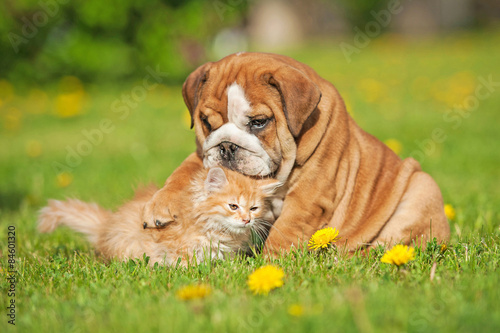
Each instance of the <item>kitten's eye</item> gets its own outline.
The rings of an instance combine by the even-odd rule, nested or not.
[[[255,206],[253,207],[252,208],[251,206],[250,211],[255,211],[259,208]]]
[[[205,127],[206,127],[209,132],[211,132],[212,128],[209,122],[208,123],[208,119],[207,116],[203,115],[201,115],[200,118],[202,121]]]
[[[237,210],[239,208],[238,205],[234,204],[228,204],[229,208],[232,210]]]

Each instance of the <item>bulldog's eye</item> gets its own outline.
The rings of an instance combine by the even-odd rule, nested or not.
[[[265,127],[268,123],[270,119],[266,118],[263,118],[259,119],[252,119],[249,123],[250,128],[253,129],[261,129]]]
[[[210,133],[212,129],[212,128],[209,122],[208,123],[208,118],[206,116],[202,115],[201,117],[200,115],[200,118],[204,125],[207,129]]]

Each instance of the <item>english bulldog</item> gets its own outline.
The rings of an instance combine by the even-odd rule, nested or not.
[[[195,129],[197,150],[185,160],[168,180],[164,188],[154,196],[145,211],[149,222],[171,218],[166,207],[182,200],[176,193],[190,182],[190,175],[199,168],[209,168],[219,165],[253,177],[274,177],[284,184],[272,207],[276,218],[265,243],[264,252],[272,254],[287,250],[306,241],[319,229],[333,227],[339,230],[343,245],[350,251],[397,243],[409,244],[414,243],[421,244],[435,237],[441,241],[449,238],[449,224],[444,213],[442,195],[436,182],[422,170],[418,162],[411,158],[402,160],[378,139],[362,130],[347,113],[343,100],[334,86],[322,78],[311,68],[286,56],[260,53],[238,53],[201,66],[189,75],[183,86],[183,97],[191,116],[191,127]]]

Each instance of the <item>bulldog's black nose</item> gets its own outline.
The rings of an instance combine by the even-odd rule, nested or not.
[[[224,160],[234,160],[235,156],[236,153],[239,147],[235,144],[230,142],[223,142],[219,145],[220,155]]]

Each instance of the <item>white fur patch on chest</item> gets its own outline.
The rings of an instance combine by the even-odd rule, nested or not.
[[[244,131],[249,120],[248,117],[251,111],[251,106],[245,95],[243,88],[235,82],[229,86],[227,90],[228,102],[227,108],[228,112],[228,120]]]

